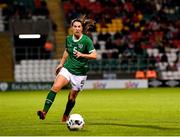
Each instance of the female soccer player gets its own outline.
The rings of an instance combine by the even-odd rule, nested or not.
[[[66,48],[61,59],[60,60],[60,64],[57,66],[56,71],[56,75],[57,75],[54,81],[54,83],[50,91],[47,96],[44,106],[43,110],[37,112],[37,114],[41,120],[45,119],[45,117],[53,102],[57,93],[58,92],[65,86],[70,83],[72,88],[70,92],[69,92],[67,104],[62,118],[62,122],[66,122],[68,119],[69,115],[75,104],[75,101],[78,94],[78,92],[82,90],[85,83],[87,77],[88,65],[88,60],[91,59],[96,59],[97,55],[92,41],[86,34],[90,32],[88,30],[94,25],[94,21],[92,20],[86,19],[84,15],[83,17],[72,20],[71,25],[73,33],[73,35],[70,35],[66,37]]]

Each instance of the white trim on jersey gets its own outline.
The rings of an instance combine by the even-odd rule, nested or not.
[[[94,49],[92,50],[90,50],[89,53],[91,53],[96,50]]]
[[[83,36],[83,33],[79,39],[76,39],[74,35],[73,34],[73,38],[72,38],[74,42],[78,42]]]

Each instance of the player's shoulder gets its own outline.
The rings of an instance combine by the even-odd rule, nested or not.
[[[83,36],[85,40],[92,41],[89,36],[88,36],[85,34],[83,34]]]
[[[73,35],[68,35],[67,34],[66,39],[72,39]]]
[[[88,36],[85,34],[83,34],[83,37],[87,39],[90,39],[89,36]]]

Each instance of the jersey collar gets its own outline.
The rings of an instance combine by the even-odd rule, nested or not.
[[[76,39],[74,35],[73,36],[72,38],[74,42],[78,42],[82,37],[83,35],[83,33],[79,39]]]

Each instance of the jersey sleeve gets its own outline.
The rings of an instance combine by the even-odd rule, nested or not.
[[[87,47],[88,53],[90,53],[94,51],[95,50],[92,40],[89,38],[87,38]]]

